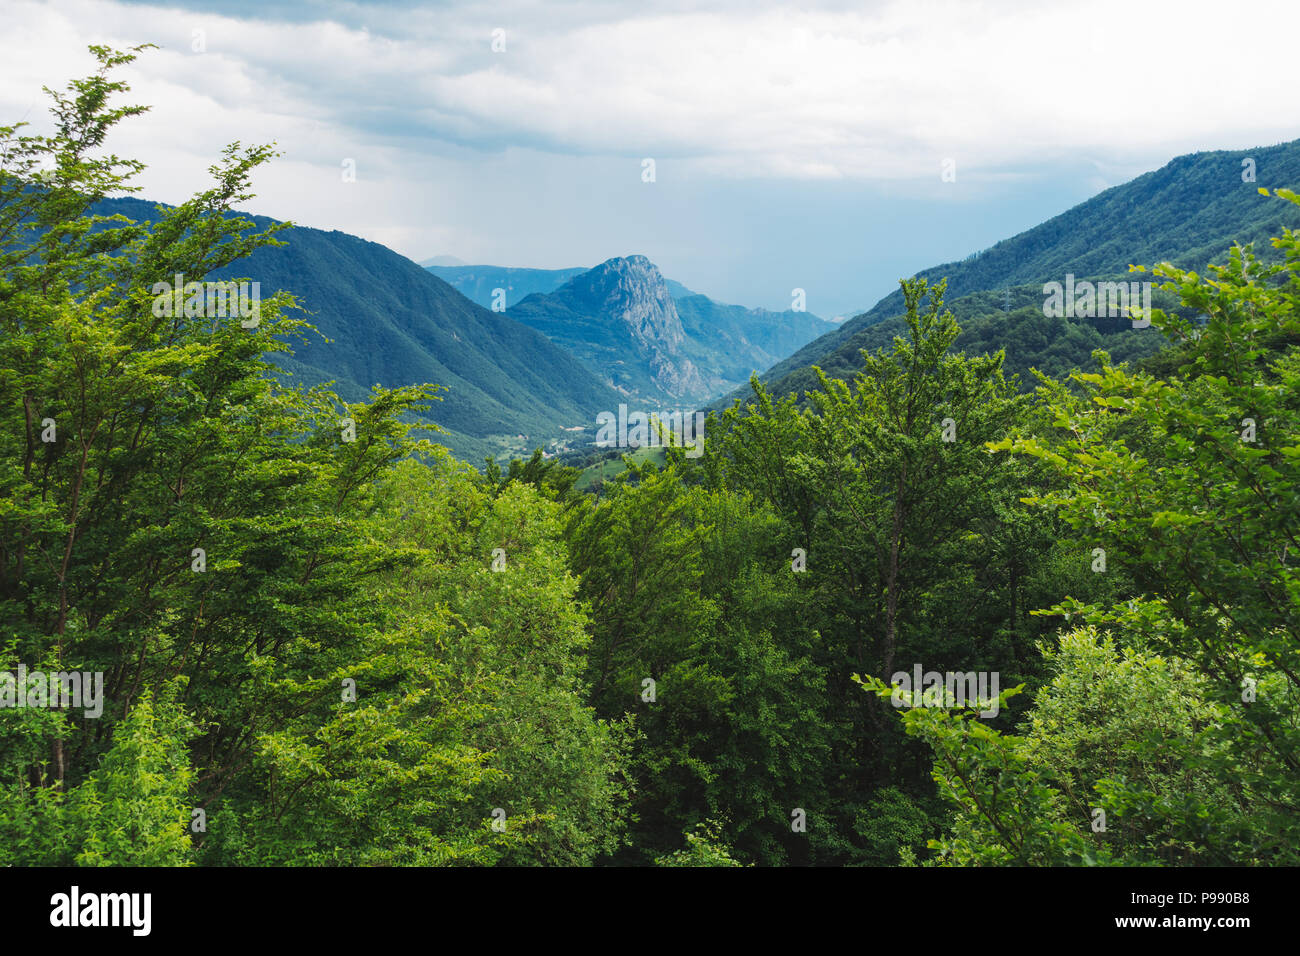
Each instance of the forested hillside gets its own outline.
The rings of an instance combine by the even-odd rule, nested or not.
[[[173,277],[250,276],[295,233],[233,215],[271,149],[233,146],[217,161],[210,186],[151,220],[104,219],[99,202],[128,188],[141,164],[99,149],[114,125],[135,115],[114,72],[136,54],[93,47],[102,69],[55,96],[55,134],[0,133],[0,530],[0,865],[319,866],[469,865],[1236,866],[1300,864],[1300,580],[1290,548],[1300,544],[1300,233],[1281,227],[1266,251],[1226,244],[1204,272],[1146,263],[1163,296],[1149,330],[1111,335],[1069,325],[1074,350],[1101,343],[1088,368],[1017,386],[994,326],[1044,340],[1031,354],[1056,358],[1031,302],[962,295],[959,319],[942,280],[903,280],[898,324],[841,379],[821,373],[802,398],[754,382],[748,399],[710,418],[699,458],[669,447],[588,493],[576,490],[577,471],[539,453],[480,471],[456,459],[419,420],[439,382],[403,381],[354,398],[279,375],[307,321],[293,309],[294,275],[267,266],[257,321],[212,312],[212,301],[154,291]],[[1257,197],[1271,222],[1300,214],[1300,195],[1282,186]],[[445,288],[395,277],[395,299]]]
[[[277,233],[282,245],[259,247],[235,264],[211,272],[212,279],[255,278],[268,296],[275,289],[291,290],[317,331],[294,340],[292,353],[277,354],[272,361],[308,386],[331,381],[340,397],[350,401],[364,400],[373,384],[391,386],[434,381],[444,390],[421,416],[447,429],[443,441],[464,459],[481,463],[485,455],[527,452],[560,436],[563,428],[588,424],[619,399],[586,367],[533,330],[469,301],[431,273],[381,245],[342,233],[297,226]],[[100,216],[122,215],[139,222],[159,220],[156,206],[131,198],[101,200],[91,211]],[[270,229],[275,221],[262,217],[250,217],[257,229]]]
[[[945,278],[956,309],[963,307],[969,294],[982,291],[1022,298],[1032,288],[1041,310],[1043,283],[1063,281],[1068,273],[1082,279],[1132,279],[1128,266],[1166,262],[1188,269],[1202,269],[1208,262],[1219,261],[1232,242],[1255,243],[1267,254],[1267,241],[1287,227],[1300,227],[1300,215],[1260,197],[1256,182],[1286,186],[1300,181],[1300,144],[1300,140],[1269,147],[1239,151],[1213,151],[1179,157],[1161,168],[1115,187],[1027,231],[962,260],[925,269],[916,275],[931,282]],[[779,395],[801,387],[811,381],[811,367],[844,366],[843,356],[856,363],[857,349],[881,342],[866,329],[902,314],[903,297],[897,292],[776,364],[761,377]],[[990,339],[1020,350],[1031,365],[1037,355],[1007,329]],[[1087,361],[1087,353],[1072,351],[1075,365]],[[1252,162],[1249,176],[1243,174],[1243,162]]]
[[[1043,315],[1041,286],[1022,286],[1000,291],[971,293],[948,303],[962,330],[953,347],[969,355],[994,354],[1004,350],[1006,374],[1018,376],[1022,389],[1031,390],[1037,385],[1033,369],[1061,379],[1077,368],[1094,368],[1093,352],[1101,348],[1119,362],[1138,362],[1157,353],[1169,343],[1157,328],[1132,329],[1131,320],[1122,320],[1122,328],[1102,330],[1104,324],[1088,318],[1048,318]],[[861,364],[861,350],[872,352],[890,345],[895,337],[907,333],[906,316],[899,315],[866,326],[818,359],[818,366],[830,377],[850,381]],[[818,386],[819,379],[813,367],[796,368],[771,384],[773,394],[803,394]],[[1176,304],[1173,298],[1161,295],[1159,299]]]

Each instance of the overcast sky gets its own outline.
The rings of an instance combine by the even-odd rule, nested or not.
[[[590,265],[616,255],[646,254],[670,277],[722,301],[788,309],[793,287],[806,289],[808,310],[827,317],[863,310],[916,270],[973,253],[1185,152],[1270,145],[1300,137],[1295,75],[1296,0],[1240,4],[1127,0],[1088,2],[647,2],[354,3],[257,0],[160,5],[102,0],[5,0],[0,38],[0,124],[23,119],[47,129],[43,86],[60,87],[93,67],[86,44],[159,44],[123,73],[150,114],[125,122],[109,146],[148,163],[141,197],[175,203],[199,189],[224,143],[275,142],[284,155],[258,174],[252,212],[372,238],[418,261],[445,253],[469,262],[553,268]],[[344,161],[355,161],[356,182],[343,182]],[[655,162],[655,182],[642,181],[646,158]],[[944,161],[952,160],[956,181],[943,182]]]

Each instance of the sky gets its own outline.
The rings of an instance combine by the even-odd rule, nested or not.
[[[26,120],[36,132],[50,129],[43,86],[59,88],[93,70],[87,44],[158,44],[121,73],[150,112],[122,123],[107,146],[148,164],[139,197],[175,204],[203,188],[223,145],[273,143],[282,155],[257,173],[247,211],[378,241],[417,261],[448,254],[470,263],[542,268],[588,267],[615,256],[645,254],[669,277],[720,301],[785,310],[801,288],[809,311],[830,319],[863,311],[917,270],[971,255],[1186,152],[1271,145],[1300,138],[1300,108],[1293,97],[1297,0],[1258,0],[1247,5],[1151,0],[769,3],[763,0],[381,3],[263,0],[159,4],[103,0],[5,0],[0,47],[0,125]]]

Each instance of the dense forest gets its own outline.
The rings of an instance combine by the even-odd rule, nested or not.
[[[1281,227],[1266,248],[1226,244],[1207,268],[1146,263],[1164,298],[1147,331],[1112,335],[1047,319],[1017,302],[1015,335],[1055,361],[1032,368],[984,331],[1002,302],[972,299],[954,316],[941,278],[903,280],[897,319],[849,368],[817,369],[800,393],[775,393],[754,377],[749,396],[709,419],[703,456],[636,461],[593,493],[577,491],[578,469],[541,456],[478,469],[453,457],[419,416],[445,383],[412,384],[349,398],[275,374],[310,330],[289,286],[264,299],[256,324],[157,310],[154,285],[175,275],[241,277],[248,256],[296,233],[236,215],[271,148],[231,145],[192,200],[139,220],[93,212],[144,167],[102,149],[113,127],[143,110],[115,102],[127,87],[112,72],[136,54],[95,47],[102,69],[54,96],[52,136],[0,126],[0,671],[103,674],[102,714],[70,705],[0,707],[0,865],[923,865],[1297,864],[1300,856],[1300,235]],[[998,675],[991,700],[954,700],[896,686],[912,670]],[[1268,201],[1291,213],[1300,196],[1278,187]]]

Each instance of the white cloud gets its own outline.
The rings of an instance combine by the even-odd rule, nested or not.
[[[1216,4],[1098,0],[1065,8],[1016,3],[909,0],[863,9],[718,6],[715,12],[654,12],[654,6],[627,4],[621,17],[577,4],[560,16],[524,7],[504,7],[507,51],[491,53],[492,20],[471,6],[424,10],[338,8],[353,17],[371,14],[387,33],[336,22],[246,21],[185,10],[86,0],[47,6],[19,0],[9,6],[3,64],[6,105],[73,64],[75,51],[93,38],[161,42],[168,50],[141,60],[138,90],[170,115],[185,111],[196,147],[217,132],[274,135],[297,150],[333,136],[392,144],[411,136],[493,150],[511,144],[551,151],[688,158],[713,171],[756,176],[891,179],[925,175],[948,155],[970,170],[1071,154],[1160,155],[1213,142],[1289,138],[1295,134],[1289,31],[1261,26],[1295,21],[1293,0],[1254,3],[1248,16],[1224,16]],[[188,52],[195,29],[206,30],[207,54]]]
[[[257,212],[362,233],[420,257],[448,251],[465,258],[507,250],[483,234],[499,231],[502,208],[545,205],[543,194],[562,196],[593,222],[622,168],[635,183],[641,156],[656,157],[661,175],[692,181],[878,182],[895,194],[936,196],[941,160],[953,157],[963,189],[945,195],[969,202],[1039,164],[1096,162],[1100,182],[1115,183],[1188,150],[1266,145],[1299,136],[1293,98],[1295,0],[1258,0],[1238,16],[1204,0],[1102,0],[1047,6],[1015,0],[786,3],[767,2],[529,3],[415,5],[223,3],[226,14],[107,0],[7,0],[0,44],[0,121],[43,118],[42,84],[58,87],[91,68],[86,43],[160,43],[127,71],[135,101],[153,105],[149,115],[123,124],[112,148],[150,163],[144,195],[174,202],[192,193],[226,142],[277,142],[286,157],[259,175]],[[357,159],[358,182],[343,188],[338,171],[345,156]],[[506,53],[491,52],[492,29],[506,29]],[[195,29],[204,31],[206,53],[191,52]]]

